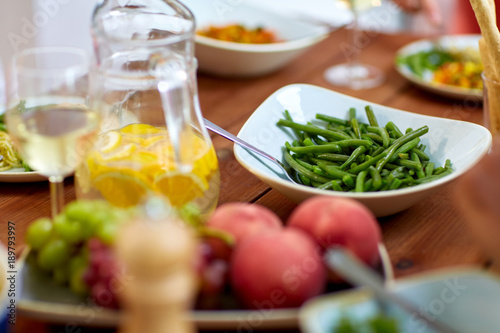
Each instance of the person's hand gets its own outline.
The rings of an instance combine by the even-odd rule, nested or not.
[[[433,24],[438,25],[442,24],[442,18],[438,4],[438,0],[392,0],[404,10],[411,13],[423,12],[429,19]]]
[[[475,166],[463,176],[459,182],[455,192],[456,198],[456,206],[462,214],[471,232],[485,252],[493,258],[496,262],[500,264],[500,244],[498,237],[500,234],[500,206],[499,202],[500,194],[500,170],[498,167],[500,164],[500,135],[494,139],[491,152],[486,156]]]

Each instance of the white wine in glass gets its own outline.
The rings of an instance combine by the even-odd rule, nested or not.
[[[349,52],[347,62],[333,66],[327,69],[324,74],[325,79],[330,83],[339,86],[344,86],[356,90],[373,88],[382,84],[385,79],[385,75],[379,68],[369,65],[359,63],[359,55],[365,45],[357,45],[360,35],[358,17],[360,12],[368,10],[373,7],[381,6],[380,0],[336,0],[339,7],[350,9],[353,15],[352,36],[350,48],[354,52]]]
[[[6,113],[7,126],[11,137],[26,163],[32,168],[49,179],[51,186],[52,215],[57,215],[64,205],[63,194],[63,179],[71,174],[82,161],[90,149],[98,132],[100,118],[97,112],[87,106],[88,77],[91,62],[85,51],[75,48],[41,47],[25,50],[14,57],[8,100],[8,109]]]

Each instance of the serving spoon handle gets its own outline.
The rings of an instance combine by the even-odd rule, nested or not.
[[[264,157],[273,162],[281,168],[284,172],[288,180],[294,183],[298,183],[294,179],[289,173],[285,165],[280,161],[274,157],[245,141],[241,139],[206,119],[204,119],[205,125],[206,128],[237,144],[246,149],[256,153],[263,157]]]
[[[417,306],[403,298],[390,291],[386,288],[382,279],[377,273],[363,263],[349,251],[340,247],[336,247],[327,250],[325,257],[327,264],[337,273],[348,281],[359,286],[365,286],[371,290],[379,300],[394,304],[405,310],[408,314],[413,315],[424,322],[436,331],[443,333],[460,333],[446,323],[440,321],[436,318],[431,318],[421,311]]]

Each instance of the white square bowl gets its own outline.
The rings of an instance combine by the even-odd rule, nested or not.
[[[239,163],[264,182],[297,203],[315,195],[327,195],[353,198],[365,205],[378,217],[394,214],[410,207],[451,181],[456,179],[477,163],[489,150],[492,140],[491,133],[484,127],[473,123],[416,114],[379,105],[316,86],[303,84],[293,84],[281,88],[265,100],[250,117],[239,132],[238,137],[250,143],[271,155],[283,161],[283,146],[286,141],[294,141],[290,129],[277,127],[276,123],[283,115],[284,110],[288,110],[295,122],[306,123],[315,119],[316,113],[322,113],[348,120],[348,111],[350,107],[356,107],[358,121],[368,123],[364,110],[365,106],[371,105],[381,126],[392,120],[403,131],[409,128],[417,129],[425,125],[429,126],[429,132],[421,137],[421,143],[427,146],[425,151],[436,166],[443,166],[447,158],[451,160],[453,171],[450,175],[431,182],[407,188],[388,191],[360,193],[323,190],[292,183],[286,180],[281,170],[270,162],[235,145],[234,150],[235,156]]]
[[[224,2],[200,0],[183,0],[182,2],[193,12],[196,22],[197,29],[202,29],[212,25],[222,26],[230,24],[240,24],[249,28],[262,27],[274,31],[283,42],[264,44],[247,44],[223,41],[198,35],[195,38],[195,55],[198,60],[199,71],[222,76],[247,77],[263,75],[278,70],[289,63],[310,47],[326,38],[329,32],[328,28],[290,19],[273,12],[254,7],[243,1]]]

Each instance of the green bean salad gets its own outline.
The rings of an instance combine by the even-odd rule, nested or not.
[[[436,166],[425,152],[426,146],[420,143],[421,137],[429,131],[427,125],[416,129],[409,128],[403,133],[391,120],[384,126],[380,126],[371,106],[365,106],[368,124],[357,120],[355,107],[349,110],[349,121],[327,115],[318,113],[315,118],[325,123],[322,127],[310,124],[301,124],[293,121],[289,112],[285,110],[283,119],[278,120],[277,125],[292,129],[296,140],[284,144],[284,159],[293,171],[296,181],[301,184],[327,190],[350,192],[367,192],[393,190],[430,182],[452,173],[451,162],[448,158],[443,166]]]

